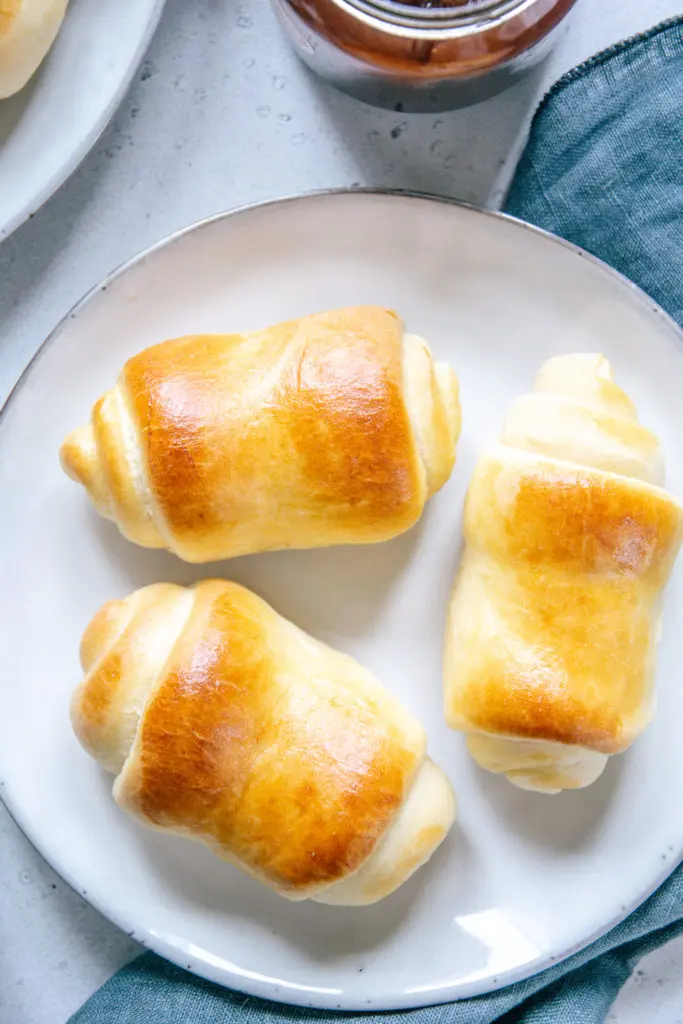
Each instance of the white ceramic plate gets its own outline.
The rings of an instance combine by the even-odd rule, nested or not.
[[[56,42],[37,73],[19,94],[0,102],[0,241],[38,210],[76,168],[95,142],[118,106],[148,45],[163,8],[164,0],[140,0],[122,5],[120,0],[70,0],[66,16]]]
[[[419,197],[348,193],[301,198],[217,218],[180,234],[130,264],[84,301],[59,328],[12,398],[0,429],[0,597],[3,625],[0,772],[4,796],[21,827],[55,868],[100,910],[141,941],[182,965],[236,989],[294,1003],[359,1009],[414,1006],[478,994],[531,974],[590,941],[648,895],[683,855],[683,759],[680,755],[683,559],[668,591],[658,680],[660,707],[655,723],[629,754],[615,760],[593,788],[552,798],[525,793],[471,764],[461,737],[446,730],[441,713],[441,651],[446,601],[459,553],[463,498],[478,452],[499,430],[505,408],[530,385],[539,363],[555,353],[600,349],[664,445],[672,490],[683,494],[683,350],[676,327],[632,285],[571,247],[505,218]],[[392,898],[365,910],[286,903],[193,843],[147,831],[113,805],[110,781],[86,755],[70,734],[67,707],[79,674],[77,653],[81,631],[100,602],[151,582],[222,574],[250,586],[303,628],[365,662],[428,726],[432,754],[451,776],[460,798],[460,823],[430,864]],[[112,384],[125,358],[152,342],[187,332],[247,330],[324,308],[364,302],[392,305],[457,369],[462,384],[464,427],[454,477],[412,532],[384,546],[278,553],[198,568],[134,547],[91,511],[81,490],[60,473],[56,451],[64,434],[87,418],[92,401]]]

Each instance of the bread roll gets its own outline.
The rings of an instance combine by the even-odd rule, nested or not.
[[[420,724],[358,662],[312,639],[247,590],[233,583],[212,579],[189,589],[161,583],[105,605],[85,629],[80,658],[86,675],[72,701],[72,723],[82,746],[115,776],[114,798],[147,825],[205,842],[209,848],[287,898],[348,905],[371,904],[392,892],[425,863],[447,834],[455,815],[454,798],[448,780],[426,755],[426,737]]]
[[[165,547],[189,562],[204,562],[268,550],[384,541],[409,529],[419,517],[428,498],[446,482],[453,467],[460,422],[457,379],[448,365],[433,362],[428,346],[414,335],[404,335],[402,323],[394,313],[375,307],[356,307],[303,318],[253,334],[186,337],[150,348],[127,363],[116,387],[95,404],[91,423],[72,434],[62,446],[61,459],[67,473],[85,486],[98,511],[114,521],[130,540],[148,547]]]
[[[35,72],[53,44],[64,17],[68,0],[0,0],[0,99],[6,98],[21,90]]]
[[[449,727],[467,732],[470,752],[485,769],[505,774],[516,786],[550,793],[591,784],[603,771],[608,757],[626,749],[649,723],[653,709],[653,682],[661,596],[682,539],[683,509],[663,486],[663,460],[656,437],[639,423],[632,403],[613,381],[609,363],[600,355],[570,355],[551,359],[538,374],[533,392],[519,399],[509,415],[500,440],[483,455],[475,471],[466,502],[464,527],[466,546],[451,601],[445,649],[445,711]]]

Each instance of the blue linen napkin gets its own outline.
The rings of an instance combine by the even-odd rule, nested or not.
[[[536,115],[528,144],[509,194],[506,211],[564,237],[594,253],[638,283],[683,325],[683,16],[606,51],[565,75],[546,96]],[[312,1022],[342,1019],[370,1024],[389,1024],[398,1020],[412,1024],[595,1024],[603,1022],[613,1000],[641,957],[683,931],[683,866],[627,920],[585,950],[533,978],[487,996],[443,1006],[389,1014],[345,1014],[293,1008],[221,989],[147,953],[119,972],[71,1019],[71,1024],[238,1024]]]

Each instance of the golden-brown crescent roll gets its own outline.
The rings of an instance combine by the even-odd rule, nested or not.
[[[653,708],[653,680],[661,596],[682,539],[683,509],[663,488],[663,460],[656,437],[639,423],[632,403],[613,381],[609,363],[600,355],[569,355],[552,359],[540,369],[533,392],[519,399],[509,415],[500,440],[480,459],[467,495],[464,524],[466,547],[450,604],[445,653],[445,711],[449,726],[467,733],[469,750],[482,767],[502,773],[521,788],[552,792],[589,785],[601,774],[609,755],[625,750],[648,724]]]
[[[426,500],[446,482],[453,468],[460,423],[457,377],[447,365],[434,362],[425,341],[405,333],[396,314],[376,307],[355,307],[302,318],[255,334],[185,337],[150,348],[128,361],[116,386],[95,404],[91,423],[72,434],[61,447],[61,461],[67,473],[85,486],[98,511],[115,522],[128,538],[147,547],[166,547],[189,562],[203,562],[267,550],[385,541],[412,527],[421,514]]]
[[[115,777],[115,801],[149,825],[205,842],[211,849],[289,899],[349,905],[371,904],[392,892],[424,864],[445,837],[455,817],[454,797],[448,780],[426,755],[426,737],[418,721],[356,661],[313,640],[249,591],[233,583],[211,579],[188,589],[170,584],[156,584],[105,605],[88,625],[81,644],[81,660],[86,677],[74,695],[71,720],[80,742]]]
[[[37,69],[51,47],[64,18],[68,0],[0,0],[0,99],[7,98],[22,89]]]

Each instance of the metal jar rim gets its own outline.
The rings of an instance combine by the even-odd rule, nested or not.
[[[456,7],[422,8],[396,0],[334,0],[338,5],[355,10],[366,20],[376,23],[380,22],[385,25],[424,31],[465,30],[491,26],[534,5],[538,0],[474,0]]]

